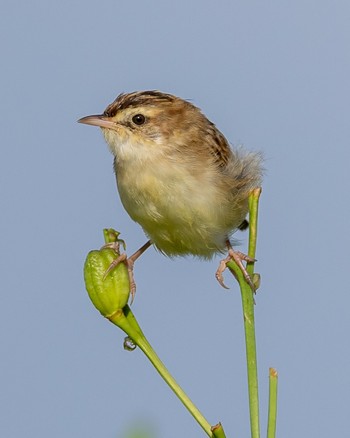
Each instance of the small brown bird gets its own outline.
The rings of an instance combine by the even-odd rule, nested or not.
[[[229,256],[221,264],[216,274],[218,280],[223,285],[222,273],[228,260],[234,259],[242,270],[248,282],[252,285],[251,280],[241,260],[252,261],[249,257],[231,248],[230,237],[236,230],[247,226],[248,196],[250,191],[262,183],[262,159],[259,153],[248,152],[242,149],[232,149],[223,135],[196,106],[178,97],[158,91],[142,91],[119,95],[106,109],[103,114],[84,117],[79,122],[100,127],[114,157],[114,165],[119,193],[124,207],[132,219],[140,224],[150,240],[137,252],[129,258],[130,264],[152,244],[163,253],[171,257],[191,255],[207,259],[220,252],[229,251]]]

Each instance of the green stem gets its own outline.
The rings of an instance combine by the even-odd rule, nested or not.
[[[268,419],[267,438],[275,438],[276,427],[277,409],[277,396],[278,376],[277,372],[274,368],[270,368],[269,373],[269,400]]]
[[[226,438],[226,436],[222,427],[221,423],[218,423],[218,424],[212,427],[213,438]]]
[[[201,413],[171,375],[165,366],[159,358],[146,338],[140,328],[128,305],[122,310],[109,317],[110,321],[121,328],[145,354],[161,376],[188,410],[209,437],[213,437],[211,426]]]
[[[164,365],[156,354],[151,346],[145,338],[140,340],[138,344],[139,346],[157,370],[158,372],[169,386],[178,397],[191,414],[197,421],[210,438],[212,436],[211,429],[210,425],[205,418],[178,384],[175,380],[170,374]]]
[[[251,434],[251,438],[259,438],[260,434],[259,415],[258,383],[257,366],[256,344],[255,331],[254,308],[254,300],[252,291],[249,285],[247,285],[241,288],[241,294],[243,310],[244,320],[246,351],[248,382],[250,412]]]
[[[240,284],[245,335],[248,384],[249,402],[250,414],[251,438],[260,438],[259,410],[258,387],[257,361],[256,348],[255,328],[254,307],[254,296],[251,288],[244,278],[243,273],[236,263],[231,261],[227,265],[234,274]],[[257,223],[258,203],[261,189],[257,188],[250,193],[249,202],[249,249],[248,254],[250,258],[255,258],[257,231]],[[254,267],[254,261],[247,263],[247,271],[253,279]]]

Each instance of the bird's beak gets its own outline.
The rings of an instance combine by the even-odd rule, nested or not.
[[[89,125],[97,126],[103,128],[111,129],[115,129],[116,124],[108,117],[103,115],[91,115],[82,118],[78,120],[78,123],[81,123]]]

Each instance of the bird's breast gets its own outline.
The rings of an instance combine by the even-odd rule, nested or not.
[[[207,258],[211,257],[217,251],[225,247],[225,241],[230,231],[239,225],[244,218],[245,212],[237,210],[236,215],[232,216],[232,207],[228,208],[227,201],[215,182],[217,175],[207,171],[195,172],[185,167],[157,162],[150,162],[146,163],[140,161],[128,166],[116,163],[115,168],[119,193],[124,207],[132,219],[140,224],[153,243],[163,252],[170,256],[192,254]]]

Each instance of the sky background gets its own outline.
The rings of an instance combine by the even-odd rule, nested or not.
[[[104,226],[120,230],[131,254],[146,240],[140,226],[130,220],[118,199],[111,157],[99,129],[77,124],[78,117],[101,112],[119,93],[154,88],[193,100],[233,144],[264,152],[266,172],[261,200],[256,271],[263,277],[256,299],[256,316],[262,436],[265,436],[268,392],[268,370],[272,365],[279,371],[278,436],[285,438],[347,436],[350,410],[349,285],[349,209],[350,3],[346,1],[140,1],[29,1],[2,2],[0,18],[1,78],[0,94],[1,146],[0,175],[1,212],[0,401],[0,436],[8,438],[29,437],[74,438],[124,438],[141,426],[155,438],[197,437],[205,435],[139,350],[130,353],[123,350],[123,333],[99,315],[85,293],[82,271],[86,252],[102,245]],[[132,309],[159,355],[211,424],[222,421],[227,437],[248,437],[249,429],[244,340],[239,288],[227,273],[228,292],[220,287],[214,277],[219,259],[207,262],[190,259],[169,260],[151,248],[136,265],[137,295]],[[240,232],[241,250],[246,250],[246,234]]]

